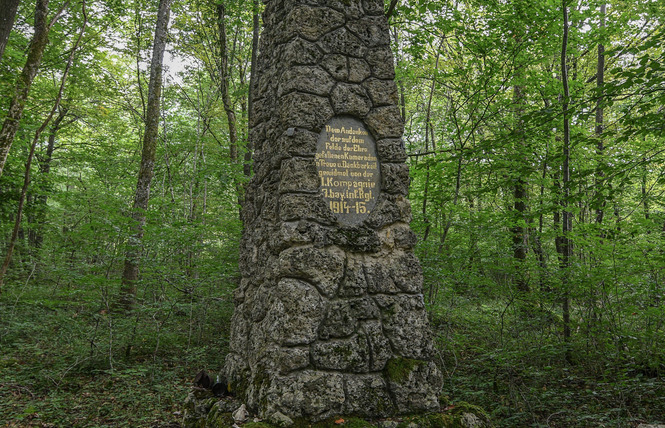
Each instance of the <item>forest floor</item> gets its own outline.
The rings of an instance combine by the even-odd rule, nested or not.
[[[214,373],[222,366],[231,306],[225,301],[207,301],[205,318],[201,316],[202,307],[181,296],[143,309],[143,315],[130,319],[116,319],[99,303],[104,298],[75,288],[28,286],[7,289],[0,297],[0,426],[11,427],[36,426],[45,427],[86,426],[177,427],[182,419],[182,406],[194,376],[202,368]],[[625,356],[598,353],[599,347],[578,337],[572,364],[564,362],[555,318],[546,310],[536,317],[534,309],[524,318],[507,303],[495,300],[482,301],[456,297],[439,303],[430,310],[446,379],[443,394],[447,407],[464,401],[484,408],[497,426],[568,427],[633,427],[641,423],[665,423],[665,379],[662,367],[644,367],[626,349]],[[127,357],[127,343],[133,345]]]

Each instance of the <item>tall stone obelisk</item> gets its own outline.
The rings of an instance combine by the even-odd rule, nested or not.
[[[412,215],[407,197],[409,178],[402,138],[403,123],[400,115],[388,26],[381,0],[268,0],[265,9],[250,137],[255,148],[254,175],[248,186],[243,211],[244,230],[240,263],[242,280],[235,296],[230,345],[225,371],[232,389],[250,408],[268,419],[276,415],[317,420],[337,415],[350,414],[372,417],[437,409],[442,377],[433,361],[434,351],[423,300],[421,267],[412,250],[416,239],[408,224]]]

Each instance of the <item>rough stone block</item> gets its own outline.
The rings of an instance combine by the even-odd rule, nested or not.
[[[371,48],[380,47],[385,47],[390,45],[390,39],[388,23],[384,16],[366,16],[359,19],[347,22],[346,27],[355,35],[367,46]]]
[[[257,203],[256,208],[259,216],[262,221],[272,222],[276,220],[277,216],[277,197],[275,196],[277,193],[277,189],[273,189],[275,190],[267,194],[262,198],[257,198]],[[261,202],[259,206],[259,201]]]
[[[359,83],[364,81],[371,76],[371,71],[369,66],[365,60],[361,58],[357,58],[349,57],[349,66],[348,81],[354,83]]]
[[[367,224],[371,227],[378,229],[396,222],[404,221],[403,212],[395,199],[390,197],[391,195],[384,194],[380,196],[375,207],[368,217]]]
[[[249,332],[250,322],[244,317],[243,310],[246,308],[242,305],[238,305],[233,315],[231,333],[230,332],[231,338],[229,345],[232,352],[230,355],[236,352],[243,352],[247,345],[247,337]]]
[[[252,308],[251,312],[249,312],[249,320],[254,323],[262,321],[267,314],[269,303],[269,291],[265,283],[258,287],[258,292],[246,293],[245,306],[247,308]]]
[[[367,91],[373,103],[374,107],[393,105],[398,105],[398,97],[397,86],[393,80],[382,80],[374,78],[366,80],[363,84],[363,86]]]
[[[296,128],[292,128],[291,136],[287,130],[279,137],[277,144],[281,152],[287,154],[295,156],[314,156],[316,150],[316,146],[318,138],[318,134],[304,129]]]
[[[365,268],[365,272],[367,284],[367,289],[370,294],[395,294],[400,292],[393,279],[391,273],[391,266],[382,260],[374,260],[376,261],[366,263]]]
[[[264,123],[268,119],[269,111],[269,107],[268,100],[264,99],[258,99],[254,101],[253,108],[254,113],[250,122],[250,126],[256,126],[260,123]],[[264,79],[259,81],[259,84],[268,84],[268,82]]]
[[[362,58],[368,56],[368,51],[360,39],[345,28],[340,28],[323,36],[320,41],[320,45],[326,53],[335,53],[358,58]]]
[[[328,96],[335,83],[332,77],[325,70],[318,66],[298,66],[290,68],[282,74],[279,80],[278,96],[282,96],[290,92],[296,91],[309,93],[324,96]]]
[[[364,10],[367,15],[384,15],[384,0],[363,0],[363,6]]]
[[[395,105],[391,106],[379,107],[371,110],[367,115],[365,120],[368,127],[377,140],[387,138],[400,138],[403,132],[403,122],[399,108]]]
[[[386,417],[394,414],[394,405],[388,391],[388,387],[382,376],[375,374],[368,374],[366,375],[346,376],[347,402],[345,408],[345,413],[350,414],[368,417]]]
[[[284,376],[276,377],[266,396],[266,407],[261,416],[270,415],[281,409],[288,412],[292,418],[305,417],[315,421],[341,414],[345,398],[343,378],[342,374],[310,370],[303,371]]]
[[[392,348],[396,355],[402,357],[423,360],[430,360],[433,356],[434,352],[422,295],[376,295],[375,299],[382,312],[383,330],[390,341]]]
[[[357,319],[354,315],[349,302],[341,300],[342,301],[334,301],[329,303],[324,320],[319,330],[319,338],[326,340],[332,338],[338,338],[347,337],[355,333],[357,325]]]
[[[394,66],[394,60],[392,52],[389,47],[384,47],[382,48],[374,49],[369,52],[366,58],[369,65],[372,71],[373,76],[379,79],[395,79]]]
[[[333,247],[324,249],[311,246],[303,246],[301,247],[293,247],[282,252],[279,257],[279,275],[282,277],[294,277],[301,278],[313,283],[325,296],[330,297],[334,295],[339,287],[339,283],[344,273],[344,267],[345,257],[343,252]]]
[[[309,347],[290,347],[286,348],[279,348],[276,352],[275,360],[277,369],[283,374],[308,367],[310,363],[310,352]]]
[[[348,18],[353,19],[357,19],[363,15],[362,0],[318,0],[322,3],[339,11],[344,13]]]
[[[280,98],[279,111],[279,116],[281,123],[285,126],[297,128],[303,128],[318,133],[329,119],[333,116],[333,111],[330,105],[328,98],[305,93],[292,92]]]
[[[345,272],[338,294],[341,297],[348,297],[363,296],[367,291],[367,283],[362,261],[348,256]]]
[[[417,242],[417,238],[414,232],[410,228],[407,224],[399,224],[392,229],[393,239],[396,247],[401,249],[410,250],[414,248]]]
[[[275,343],[288,346],[308,344],[312,342],[317,338],[318,328],[323,319],[325,306],[324,301],[315,287],[301,280],[290,278],[281,279],[272,294],[269,310],[263,322],[262,328],[256,330],[260,330],[268,332]]]
[[[411,206],[407,198],[402,195],[398,195],[395,199],[395,203],[399,209],[401,218],[404,223],[410,223],[412,219],[412,215]]]
[[[369,98],[363,88],[359,85],[339,83],[332,92],[332,96],[331,98],[333,109],[337,115],[349,115],[362,118],[369,112],[371,105]]]
[[[318,192],[319,179],[314,158],[304,158],[296,157],[288,159],[282,161],[281,178],[279,189],[280,193],[293,192]]]
[[[282,43],[297,35],[310,41],[317,41],[320,37],[336,28],[340,27],[345,23],[345,18],[343,14],[330,8],[314,8],[302,6],[292,8],[285,19],[279,25],[279,30],[276,32],[275,43]]]
[[[390,194],[408,195],[408,191],[410,182],[409,167],[407,164],[401,163],[397,164],[393,163],[382,163],[381,168],[382,190]]]
[[[377,141],[377,152],[379,160],[383,162],[401,163],[406,161],[407,155],[402,138],[396,139],[385,139]]]
[[[327,341],[317,341],[312,345],[311,350],[312,360],[316,368],[330,370],[337,370],[356,373],[363,373],[369,371],[369,347],[365,336],[356,335],[347,339],[335,339]]]
[[[362,325],[360,332],[365,335],[368,341],[371,356],[370,371],[380,371],[384,369],[388,360],[392,358],[393,354],[390,343],[383,333],[382,324],[378,321],[365,321]]]
[[[278,253],[292,246],[299,246],[307,244],[312,244],[316,247],[322,247],[328,244],[326,233],[326,229],[317,223],[302,220],[298,221],[284,222],[279,226],[279,230],[269,235],[270,242],[270,247],[272,251]]]
[[[397,256],[395,264],[393,262],[391,271],[393,279],[398,288],[405,293],[414,294],[422,293],[423,274],[421,266],[416,256],[412,253],[406,253],[406,252]]]
[[[301,219],[317,221],[322,224],[334,224],[336,221],[332,213],[325,202],[320,195],[292,194],[285,194],[281,196],[279,203],[279,213],[281,220],[286,221],[301,220]]]
[[[323,54],[316,44],[298,37],[296,37],[283,45],[281,48],[281,54],[280,58],[284,65],[311,65],[318,64]],[[267,92],[264,90],[259,92],[263,93]],[[274,80],[274,76],[270,77]]]
[[[247,379],[250,373],[247,359],[242,357],[237,351],[235,352],[229,353],[225,361],[224,373],[226,374],[229,382],[229,387],[233,393],[241,393],[242,382]]]
[[[435,364],[431,362],[398,357],[389,361],[386,369],[388,381],[388,386],[393,396],[398,412],[402,413],[409,411],[438,411],[438,404],[436,398],[443,382],[441,374]]]
[[[339,81],[346,81],[349,77],[349,68],[347,58],[346,56],[339,54],[329,54],[324,57],[321,64],[330,74],[333,78]]]
[[[342,226],[332,229],[327,233],[330,241],[346,250],[353,252],[372,253],[379,251],[380,247],[380,241],[377,232],[370,228],[363,226]]]
[[[366,297],[349,299],[347,300],[350,310],[351,316],[356,319],[360,320],[377,319],[380,317],[380,312],[377,305],[371,297],[365,296]]]

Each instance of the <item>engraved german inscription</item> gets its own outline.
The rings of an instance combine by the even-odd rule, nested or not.
[[[327,201],[330,209],[341,223],[351,225],[360,223],[364,220],[375,205],[380,187],[380,171],[376,154],[376,149],[374,140],[361,121],[350,117],[335,117],[329,121],[319,136],[317,147],[316,162],[320,183],[320,189]]]

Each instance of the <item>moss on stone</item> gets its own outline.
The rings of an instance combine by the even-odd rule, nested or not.
[[[319,422],[313,423],[304,418],[299,418],[295,420],[292,428],[336,428],[340,427],[351,428],[373,428],[377,426],[370,422],[360,418],[352,417],[347,418],[347,417],[338,416],[333,418],[328,419]],[[335,422],[343,418],[345,422],[341,424]]]
[[[229,392],[230,392],[237,397],[242,401],[245,401],[246,397],[247,391],[249,384],[244,376],[239,382],[233,383],[229,382],[228,387]]]
[[[365,420],[357,418],[350,418],[352,419],[347,419],[345,423],[342,426],[349,428],[360,428],[375,427],[375,425]]]
[[[454,404],[455,407],[450,412],[452,416],[458,417],[466,413],[470,413],[476,416],[481,419],[489,426],[491,426],[491,420],[487,412],[480,406],[461,401]]]
[[[403,383],[415,369],[426,364],[425,361],[406,358],[400,357],[393,358],[388,361],[385,368],[388,379],[397,383]]]
[[[251,423],[242,424],[243,428],[272,428],[275,426],[264,422],[249,422]]]
[[[234,420],[231,413],[222,413],[224,412],[214,413],[213,415],[212,411],[208,416],[205,421],[205,427],[229,427],[234,424]]]

